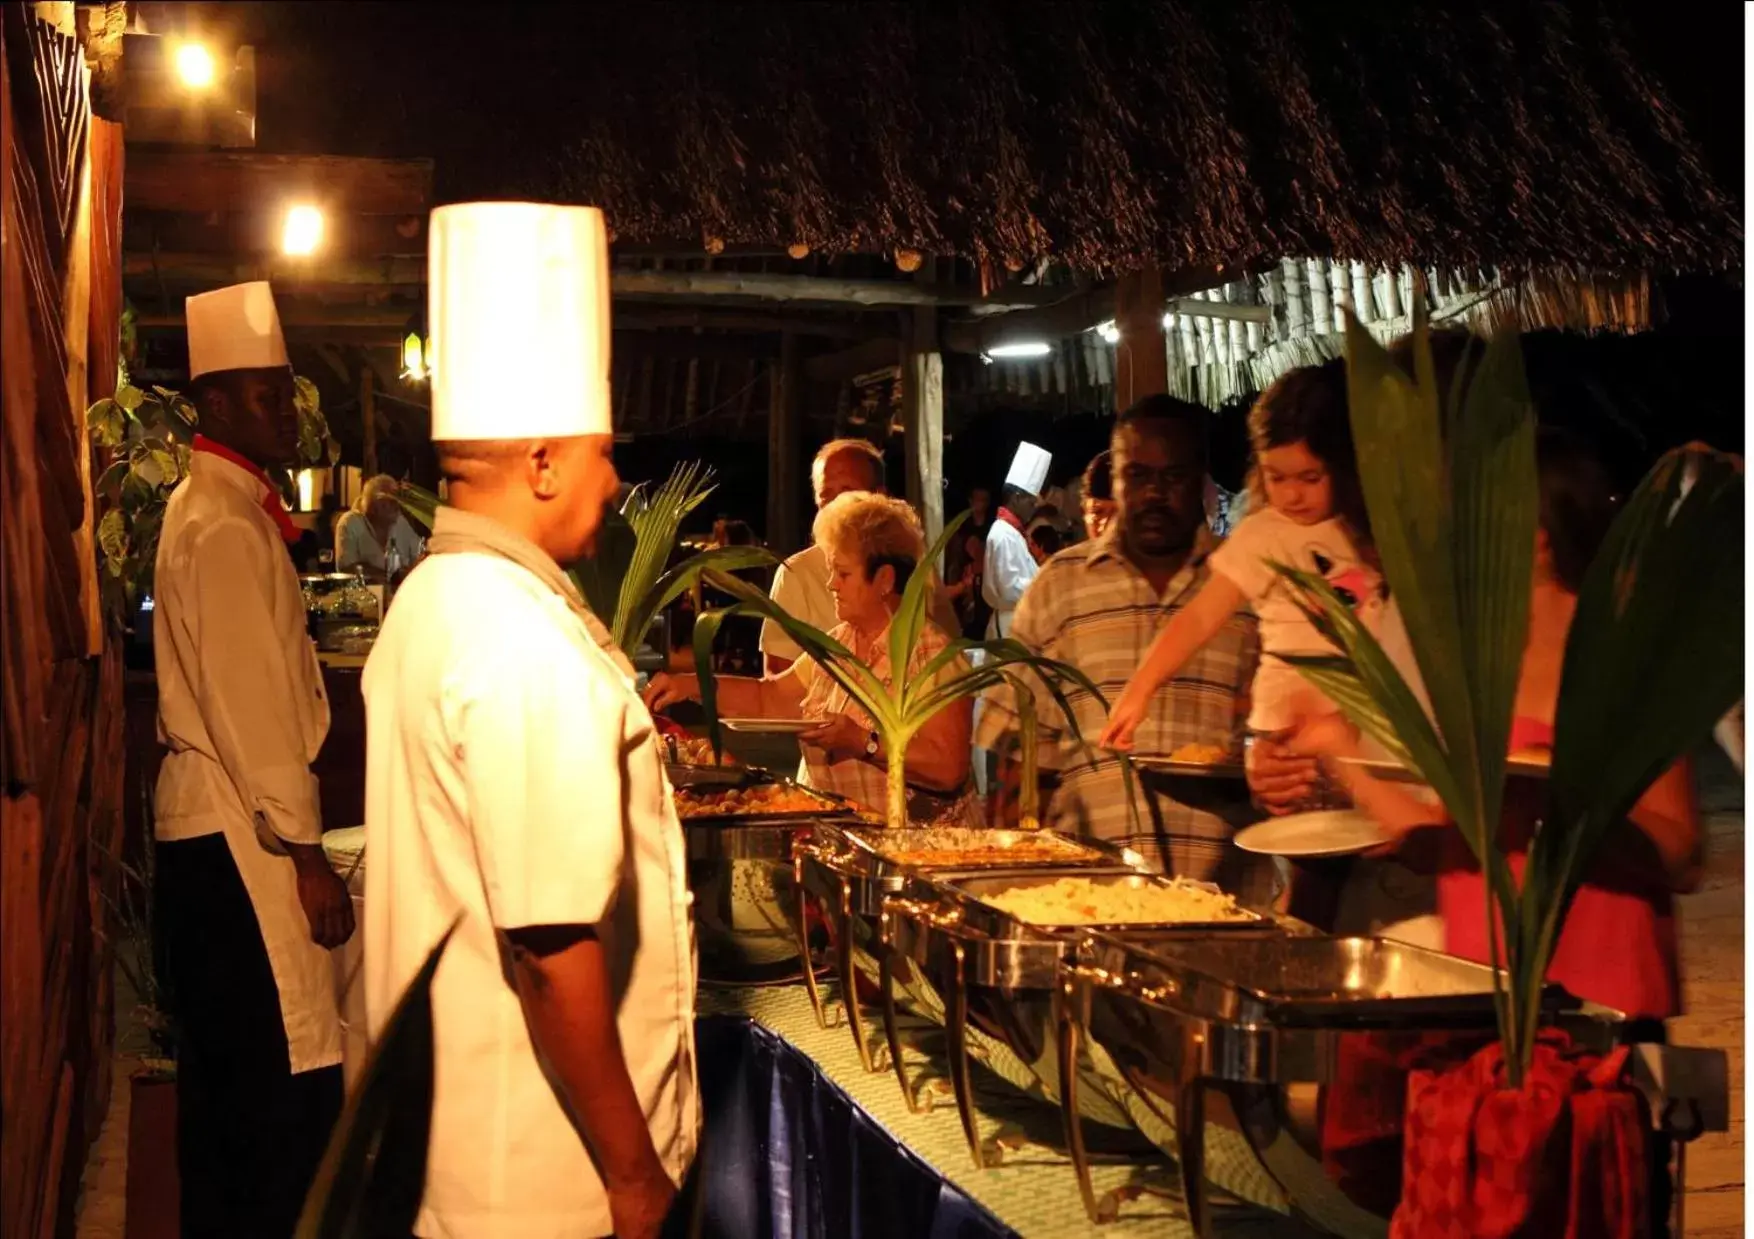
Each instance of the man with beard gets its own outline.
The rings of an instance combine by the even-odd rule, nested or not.
[[[1142,399],[1118,419],[1112,439],[1114,520],[1100,536],[1067,549],[1046,563],[1018,605],[1010,634],[1034,652],[1077,666],[1113,700],[1141,661],[1155,636],[1208,579],[1207,557],[1217,543],[1205,522],[1202,498],[1206,464],[1206,411],[1162,394]],[[1247,809],[1210,780],[1152,780],[1130,813],[1123,769],[1115,754],[1093,749],[1107,710],[1086,692],[1071,695],[1075,720],[1066,720],[1047,691],[1038,687],[1033,698],[1038,720],[1038,759],[1045,775],[1059,777],[1045,814],[1052,827],[1133,847],[1169,873],[1243,887],[1242,874],[1220,873],[1236,816]],[[1259,650],[1256,620],[1240,609],[1152,702],[1152,711],[1137,733],[1136,756],[1166,758],[1190,744],[1217,749],[1239,760]],[[1013,817],[1020,769],[1017,759],[1018,704],[1009,681],[988,691],[975,742],[1003,753],[999,817]],[[1245,889],[1240,893],[1258,898],[1265,892]]]

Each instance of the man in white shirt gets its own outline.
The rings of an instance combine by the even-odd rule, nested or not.
[[[378,475],[366,481],[353,508],[341,516],[335,526],[335,569],[342,573],[362,572],[368,580],[381,581],[393,572],[399,575],[412,567],[420,553],[420,538],[405,518],[396,499],[396,481],[387,475]]]
[[[263,467],[293,462],[298,442],[292,380],[269,285],[255,282],[189,298],[187,308],[192,396],[200,418],[188,476],[167,503],[156,559],[154,627],[160,738],[168,748],[155,794],[156,928],[177,1024],[181,1233],[185,1236],[290,1236],[341,1104],[341,1032],[329,954],[353,933],[352,901],[323,854],[316,780],[309,769],[328,730],[329,712],[288,545],[298,535]]]
[[[837,624],[835,607],[828,586],[828,563],[821,549],[813,542],[786,560],[776,571],[769,596],[791,615],[826,633]],[[812,465],[813,494],[818,511],[840,494],[855,491],[885,493],[885,463],[881,451],[864,439],[849,438],[830,441],[818,451]],[[783,673],[802,653],[801,648],[772,620],[764,622],[760,640],[766,673],[769,677]]]
[[[387,616],[363,677],[367,725],[365,1001],[373,1036],[445,930],[457,926],[433,983],[435,1083],[426,1183],[415,1234],[446,1239],[653,1239],[694,1156],[700,1118],[693,1045],[695,962],[683,841],[652,720],[634,689],[633,670],[559,566],[589,553],[618,484],[610,452],[608,255],[602,214],[591,208],[480,202],[441,208],[431,215],[431,320],[443,361],[433,376],[433,432],[448,491],[424,559],[409,575]]]
[[[1027,544],[1024,530],[1033,515],[1051,460],[1051,454],[1028,442],[1020,444],[1002,492],[1000,510],[986,540],[982,589],[984,598],[993,611],[987,630],[988,640],[1008,636],[1014,611],[1039,567]]]

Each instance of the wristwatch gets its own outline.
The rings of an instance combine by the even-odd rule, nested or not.
[[[863,754],[868,758],[874,758],[880,753],[880,742],[878,733],[874,730],[869,733]]]

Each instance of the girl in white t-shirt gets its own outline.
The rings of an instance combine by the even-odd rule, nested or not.
[[[1287,373],[1259,398],[1248,418],[1254,458],[1250,512],[1209,557],[1210,578],[1163,629],[1114,706],[1100,744],[1126,750],[1155,693],[1247,602],[1257,614],[1263,658],[1253,686],[1249,728],[1253,733],[1281,734],[1314,715],[1338,711],[1278,655],[1333,654],[1337,652],[1308,620],[1291,585],[1270,566],[1276,562],[1323,577],[1374,634],[1380,631],[1386,597],[1370,538],[1351,436],[1342,361]]]

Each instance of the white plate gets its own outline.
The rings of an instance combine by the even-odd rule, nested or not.
[[[810,720],[751,718],[722,718],[721,723],[726,729],[734,732],[756,734],[778,734],[795,735],[816,728],[820,723]]]
[[[1414,771],[1392,760],[1357,758],[1343,758],[1346,764],[1386,781],[1423,784],[1424,780]],[[1506,775],[1530,778],[1548,778],[1551,772],[1550,759],[1544,754],[1536,755],[1522,754],[1506,758]]]
[[[1251,853],[1308,858],[1348,855],[1366,851],[1385,842],[1384,834],[1374,821],[1356,812],[1340,810],[1302,813],[1267,820],[1239,831],[1234,838],[1235,845]]]

